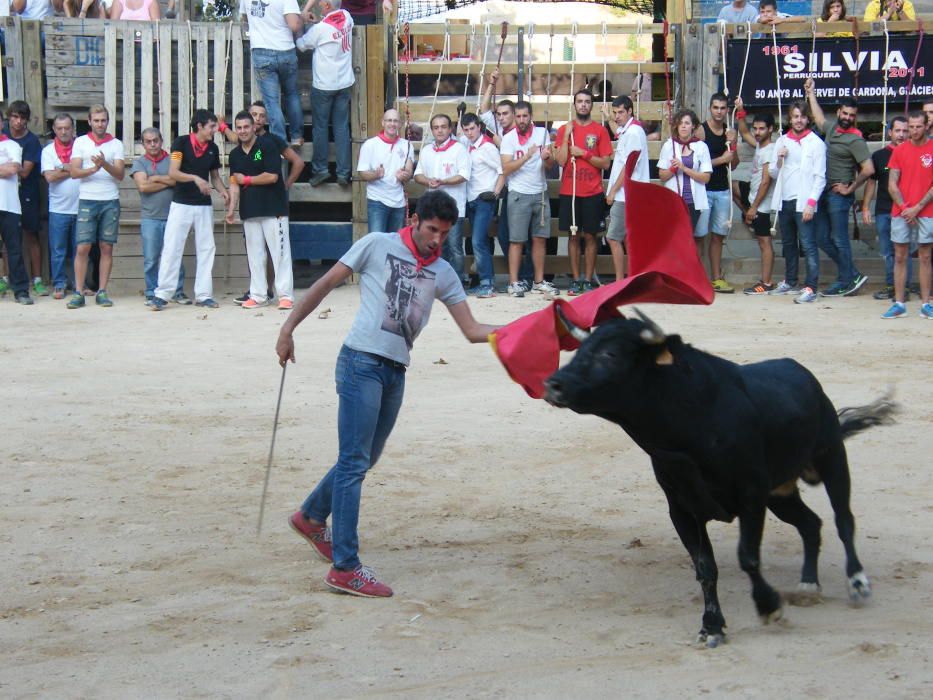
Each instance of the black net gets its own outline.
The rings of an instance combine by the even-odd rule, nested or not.
[[[400,21],[409,21],[428,17],[451,10],[475,4],[484,0],[400,0],[399,9]],[[512,0],[518,2],[534,2],[538,4],[545,2],[565,2],[570,1],[609,6],[644,15],[653,16],[654,6],[653,0]]]

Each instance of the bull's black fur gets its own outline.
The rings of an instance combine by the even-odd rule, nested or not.
[[[657,328],[637,319],[617,319],[602,325],[582,344],[573,359],[546,382],[548,402],[586,414],[594,414],[619,425],[650,455],[657,480],[666,494],[673,524],[694,562],[704,595],[704,614],[700,634],[712,647],[722,639],[725,623],[716,594],[717,568],[706,530],[707,521],[739,519],[740,535],[738,554],[741,567],[749,575],[758,612],[766,622],[780,615],[781,597],[761,576],[759,552],[766,508],[799,530],[804,548],[801,586],[818,591],[817,561],[820,547],[821,519],[803,503],[795,483],[799,477],[811,483],[823,482],[835,514],[836,527],[846,550],[850,595],[864,598],[871,591],[854,548],[854,519],[849,508],[850,478],[843,438],[890,419],[895,406],[886,398],[870,406],[837,412],[815,377],[799,363],[789,358],[739,365],[684,344],[679,336],[651,336]]]

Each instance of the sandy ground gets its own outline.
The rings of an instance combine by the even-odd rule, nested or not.
[[[929,544],[933,515],[929,383],[933,362],[933,323],[919,319],[914,301],[909,320],[880,321],[884,304],[866,296],[798,307],[788,298],[719,297],[711,308],[644,306],[664,328],[703,348],[743,362],[789,354],[814,371],[837,406],[867,403],[895,382],[905,410],[898,425],[873,430],[849,441],[859,553],[875,586],[872,603],[856,610],[846,600],[842,551],[823,490],[806,487],[804,497],[824,519],[823,602],[811,607],[788,607],[783,623],[761,627],[735,557],[736,525],[711,525],[730,643],[712,651],[694,645],[702,603],[688,557],[674,533],[646,456],[617,427],[533,401],[508,379],[487,346],[466,344],[442,306],[416,346],[402,415],[382,460],[365,483],[361,523],[362,556],[397,592],[389,601],[330,594],[322,582],[326,569],[285,522],[336,455],[334,359],[357,305],[357,289],[343,287],[327,299],[330,319],[309,318],[298,334],[298,364],[289,368],[263,534],[255,530],[279,376],[272,350],[282,312],[245,312],[228,303],[214,312],[178,307],[153,315],[134,297],[117,298],[115,308],[71,311],[45,299],[31,309],[0,302],[0,368],[8,391],[1,440],[0,696],[7,698],[290,698],[294,697],[517,698],[547,697],[933,698],[933,552]],[[762,552],[765,575],[779,590],[793,590],[802,556],[797,534],[769,515]],[[481,320],[505,322],[544,304],[539,298],[473,301]]]

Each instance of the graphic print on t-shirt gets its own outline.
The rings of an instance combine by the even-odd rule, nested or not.
[[[252,0],[250,7],[250,16],[262,18],[265,17],[265,11],[270,3],[264,3],[260,0]]]
[[[381,329],[403,337],[409,349],[413,347],[414,341],[421,329],[428,309],[433,301],[436,274],[425,269],[417,270],[415,264],[388,253],[385,264],[386,280],[385,288],[386,298],[386,307]]]

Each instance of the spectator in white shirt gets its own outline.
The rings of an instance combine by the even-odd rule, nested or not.
[[[300,11],[296,0],[240,0],[239,11],[247,20],[250,34],[250,53],[252,65],[268,114],[271,132],[288,141],[281,104],[284,95],[288,122],[288,129],[292,145],[301,145],[303,141],[303,127],[304,117],[297,85],[298,61],[295,51],[295,36],[299,34],[303,27]]]
[[[471,175],[471,161],[466,148],[451,136],[452,124],[451,119],[446,114],[437,114],[432,118],[430,126],[435,141],[421,149],[415,175],[415,181],[429,188],[442,190],[453,197],[458,206],[458,220],[451,228],[443,247],[443,256],[451,265],[461,281],[465,280],[464,269],[464,256],[462,232],[466,208],[466,187]]]
[[[73,263],[76,245],[76,232],[80,181],[71,178],[70,166],[75,136],[74,121],[68,113],[57,114],[53,122],[54,139],[43,148],[41,155],[41,172],[48,184],[48,223],[50,266],[50,275],[55,299],[63,299],[68,285],[69,273],[73,273]]]
[[[382,119],[383,130],[376,136],[367,140],[361,147],[357,168],[359,178],[367,183],[366,195],[368,232],[396,232],[404,226],[406,215],[406,201],[403,184],[411,179],[414,168],[412,147],[408,140],[399,135],[401,120],[397,109],[388,109]]]
[[[349,124],[350,114],[350,89],[355,81],[352,65],[352,31],[354,24],[350,14],[341,8],[340,0],[321,0],[320,5],[323,17],[295,42],[297,47],[301,51],[314,50],[312,62],[312,87],[311,91],[313,148],[311,186],[317,186],[328,180],[329,129],[333,129],[336,151],[336,169],[337,183],[342,186],[349,185],[351,170],[351,148]],[[310,4],[305,9],[307,18]]]

